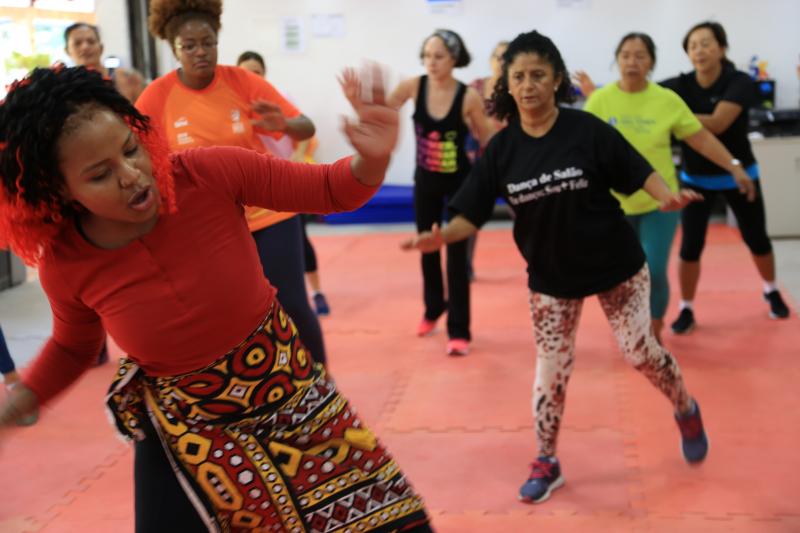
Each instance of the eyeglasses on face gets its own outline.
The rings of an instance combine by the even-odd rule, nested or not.
[[[207,51],[212,51],[216,49],[218,44],[217,41],[204,41],[200,43],[189,41],[190,42],[184,43],[175,42],[175,46],[176,50],[182,51],[188,54],[193,54],[199,51],[201,48]]]

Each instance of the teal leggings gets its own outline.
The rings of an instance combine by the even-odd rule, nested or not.
[[[669,212],[654,211],[643,214],[626,216],[636,232],[645,253],[651,277],[650,303],[652,319],[660,319],[664,317],[669,300],[669,284],[667,276],[667,266],[673,240],[680,217],[680,212]]]

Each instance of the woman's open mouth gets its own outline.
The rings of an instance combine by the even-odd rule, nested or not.
[[[134,194],[129,200],[128,204],[130,208],[139,211],[146,211],[153,205],[155,198],[152,187],[147,186]]]

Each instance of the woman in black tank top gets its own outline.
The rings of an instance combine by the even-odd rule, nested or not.
[[[452,77],[452,69],[469,65],[470,57],[459,35],[449,30],[437,30],[423,42],[421,57],[427,74],[406,80],[399,85],[389,98],[389,104],[398,108],[412,97],[417,105],[413,117],[417,147],[417,161],[414,179],[414,202],[417,231],[424,231],[441,222],[447,201],[458,189],[471,168],[464,145],[470,132],[484,145],[488,140],[490,129],[479,93]],[[467,271],[467,245],[465,240],[447,246],[447,295],[446,299],[439,252],[422,255],[425,312],[417,330],[418,336],[426,336],[434,330],[437,320],[446,310],[449,342],[446,351],[449,355],[466,355],[471,341],[469,283]]]

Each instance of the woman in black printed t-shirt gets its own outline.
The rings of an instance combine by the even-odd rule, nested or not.
[[[510,124],[494,136],[474,169],[449,206],[456,214],[442,231],[437,226],[402,244],[406,248],[417,248],[424,252],[437,249],[443,244],[463,240],[489,219],[496,196],[502,196],[515,212],[513,232],[515,241],[528,266],[530,298],[537,348],[537,367],[533,398],[539,454],[518,496],[524,501],[541,502],[564,482],[556,455],[556,442],[564,408],[566,387],[574,362],[574,340],[584,297],[596,294],[626,358],[671,400],[681,432],[684,457],[690,462],[702,462],[709,448],[697,404],[687,391],[676,360],[655,338],[650,327],[649,295],[650,285],[644,254],[635,233],[609,189],[628,195],[642,188],[660,202],[662,210],[677,210],[699,196],[694,192],[672,193],[660,176],[614,128],[590,114],[556,105],[570,99],[570,79],[560,53],[551,40],[535,31],[517,36],[504,55],[504,71],[492,97],[494,114]]]
[[[713,201],[717,196],[722,195],[734,214],[743,239],[748,247],[763,283],[763,296],[769,305],[771,318],[787,318],[790,313],[776,286],[775,259],[771,242],[767,234],[765,209],[759,179],[759,170],[747,135],[748,111],[756,102],[756,91],[754,83],[746,73],[738,71],[726,55],[728,44],[724,28],[717,22],[702,22],[691,28],[684,37],[683,47],[694,67],[694,71],[666,80],[661,83],[678,94],[695,114],[705,128],[714,133],[733,156],[731,164],[744,169],[752,180],[736,178],[716,164],[707,160],[685,143],[681,142],[683,162],[680,178],[682,187],[693,190],[702,195],[705,201],[688,206],[681,214],[682,239],[680,248],[679,277],[681,292],[680,314],[671,327],[676,334],[689,333],[695,326],[693,303],[700,275],[700,259],[703,249]]]

